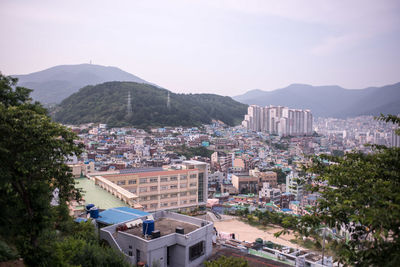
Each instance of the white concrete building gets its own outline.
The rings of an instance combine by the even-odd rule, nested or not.
[[[263,131],[272,134],[277,134],[281,136],[294,135],[292,136],[301,135],[311,135],[313,131],[313,118],[310,110],[289,109],[288,107],[278,106],[272,106],[262,107],[255,105],[248,106],[248,113],[245,117],[242,123],[242,126],[249,130],[258,132]]]
[[[138,216],[137,218],[107,226],[100,229],[100,239],[106,241],[113,248],[122,252],[129,263],[134,264],[141,262],[147,266],[168,267],[192,267],[199,266],[212,254],[212,241],[215,234],[213,223],[201,219],[166,211],[158,211],[149,215]],[[149,234],[144,234],[143,224],[149,219],[154,219],[154,230]]]

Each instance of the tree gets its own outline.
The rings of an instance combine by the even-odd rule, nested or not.
[[[302,229],[314,229],[322,225],[342,231],[344,237],[334,240],[338,260],[343,263],[360,266],[397,266],[400,261],[400,148],[389,148],[382,146],[372,146],[374,153],[364,154],[357,152],[349,153],[342,157],[329,156],[325,155],[319,158],[315,158],[309,172],[317,175],[311,188],[312,192],[320,192],[322,197],[312,215],[302,217],[301,222]],[[380,119],[399,123],[398,117],[393,116]],[[331,164],[326,164],[322,160],[328,160]]]
[[[277,183],[280,184],[286,184],[286,173],[281,170],[283,169],[275,168],[271,171],[275,171],[273,172],[277,173]]]
[[[74,182],[69,168],[64,162],[69,156],[81,154],[81,148],[74,143],[75,134],[68,130],[63,126],[53,122],[46,114],[46,110],[38,103],[33,103],[29,97],[31,90],[16,86],[17,79],[3,76],[0,72],[0,160],[1,164],[0,173],[0,207],[0,235],[9,243],[14,243],[27,265],[36,265],[49,255],[42,247],[41,238],[52,225],[54,221],[50,203],[53,191],[58,188],[60,203],[71,198],[79,199],[80,195],[78,190],[74,188]]]
[[[247,261],[243,258],[231,257],[222,256],[217,259],[212,261],[208,261],[204,262],[204,265],[207,267],[247,267],[249,266]]]

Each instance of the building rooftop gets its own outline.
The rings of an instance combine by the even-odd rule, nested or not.
[[[110,174],[103,175],[102,177],[107,178],[123,177],[125,176],[130,177],[128,176],[136,175],[141,178],[142,177],[156,176],[163,175],[170,175],[185,174],[189,172],[196,171],[199,169],[184,169],[180,170],[166,169],[162,169],[164,170],[160,170],[156,171],[152,170],[145,172],[130,173]]]
[[[162,217],[160,218],[155,220],[154,224],[154,230],[159,230],[161,235],[161,236],[165,236],[175,232],[177,227],[180,227],[184,229],[184,234],[187,234],[199,228],[199,226],[171,218],[166,217]],[[136,227],[126,230],[125,232],[141,238],[145,239],[145,236],[143,234],[142,226],[138,227]]]
[[[103,211],[99,213],[99,218],[96,219],[98,222],[109,225],[122,223],[123,222],[135,220],[144,216],[146,216],[150,215],[150,213],[135,209],[134,209],[127,207],[120,207],[116,208],[113,208]]]
[[[102,209],[108,209],[118,207],[127,207],[128,205],[99,186],[95,185],[95,181],[85,178],[76,178],[75,180],[77,188],[81,188],[83,191],[82,195],[84,199],[87,204],[95,204],[97,208]]]
[[[126,169],[120,170],[120,174],[130,174],[137,173],[150,172],[163,171],[163,168],[161,167],[153,167],[151,168],[136,168]]]

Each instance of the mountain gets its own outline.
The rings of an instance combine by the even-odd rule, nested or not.
[[[240,123],[247,112],[247,105],[235,101],[231,98],[212,94],[176,94],[152,85],[132,82],[107,82],[93,86],[86,86],[62,101],[55,111],[54,117],[56,121],[69,124],[76,124],[92,122],[97,122],[106,123],[112,126],[118,126],[131,125],[139,127],[154,126],[190,126],[199,125],[203,123],[209,123],[214,119],[222,121],[229,125],[235,125]],[[129,115],[128,111],[128,96],[131,95],[131,111]],[[168,93],[169,95],[169,108],[168,105]]]
[[[315,116],[330,117],[336,117],[340,118],[364,115],[395,114],[400,113],[400,83],[379,87],[371,87],[363,89],[347,89],[337,86],[314,86],[303,84],[293,84],[285,88],[279,89],[272,91],[252,90],[242,95],[233,97],[234,100],[250,105],[254,104],[262,106],[271,105],[280,105],[292,108],[306,109],[310,109]]]
[[[31,95],[33,99],[41,102],[45,104],[52,103],[58,103],[72,94],[76,92],[81,88],[88,85],[94,85],[110,81],[133,81],[133,82],[149,84],[150,83],[136,76],[122,70],[116,67],[110,67],[98,65],[86,64],[81,64],[77,65],[59,65],[45,70],[24,75],[11,75],[19,79],[18,85],[29,88],[34,90]]]

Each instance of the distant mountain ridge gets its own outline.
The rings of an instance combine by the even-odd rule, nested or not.
[[[91,122],[107,123],[112,126],[125,126],[130,125],[144,128],[150,126],[196,126],[206,123],[210,123],[213,119],[221,121],[231,126],[239,124],[247,112],[247,105],[235,101],[231,98],[212,94],[176,94],[169,91],[152,85],[132,82],[107,82],[93,86],[86,86],[62,101],[56,109],[54,116],[55,120],[67,124],[79,124]],[[128,104],[128,96],[131,95],[131,108]]]
[[[130,81],[139,83],[152,84],[134,75],[124,71],[116,67],[96,65],[92,64],[79,64],[77,65],[61,65],[53,67],[34,73],[23,75],[10,75],[19,79],[18,85],[29,88],[34,90],[31,95],[33,99],[41,102],[45,104],[52,103],[59,103],[64,99],[76,92],[81,88],[88,85],[94,85],[110,81]]]
[[[254,104],[262,106],[271,105],[278,105],[287,106],[291,108],[310,109],[314,116],[343,118],[364,115],[395,114],[400,114],[400,83],[378,87],[371,87],[363,89],[346,89],[335,85],[329,86],[315,86],[303,84],[293,84],[281,89],[277,89],[273,91],[263,91],[258,89],[249,91],[242,95],[233,97],[235,100],[249,105]]]

